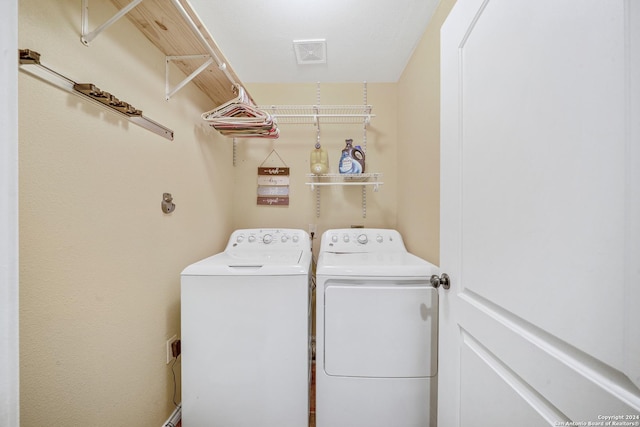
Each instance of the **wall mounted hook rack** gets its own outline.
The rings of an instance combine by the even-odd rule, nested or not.
[[[144,116],[141,110],[137,109],[130,104],[119,99],[113,95],[98,88],[93,83],[77,83],[71,79],[41,64],[39,53],[28,49],[19,50],[19,68],[24,71],[47,82],[104,108],[135,124],[159,135],[169,140],[173,140],[174,132],[170,129]]]

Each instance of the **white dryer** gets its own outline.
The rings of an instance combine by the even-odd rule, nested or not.
[[[309,330],[311,262],[310,240],[307,232],[291,229],[247,229],[234,231],[224,251],[187,267],[181,274],[182,414],[184,425],[191,427],[253,427],[258,426],[299,427],[308,426],[310,361]]]
[[[380,229],[337,229],[326,231],[322,237],[316,272],[316,427],[435,427],[437,402],[437,338],[438,294],[430,283],[430,276],[438,273],[437,267],[407,252],[400,234],[396,230]]]

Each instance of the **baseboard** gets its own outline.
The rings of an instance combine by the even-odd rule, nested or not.
[[[175,409],[169,418],[165,422],[162,426],[163,427],[176,427],[181,420],[181,402]]]

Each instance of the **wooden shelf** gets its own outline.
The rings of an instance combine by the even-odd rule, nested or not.
[[[126,15],[147,38],[161,51],[167,56],[210,55],[209,51],[175,5],[169,0],[144,0],[126,14]],[[232,84],[223,70],[214,62],[192,80],[200,90],[206,94],[213,102],[213,109],[236,97]],[[222,63],[226,64],[226,70],[236,82],[240,83],[239,79],[205,27],[187,0],[177,0],[198,28],[210,46]],[[186,59],[172,60],[187,77],[205,62],[202,58]],[[120,11],[129,4],[132,0],[110,0]]]

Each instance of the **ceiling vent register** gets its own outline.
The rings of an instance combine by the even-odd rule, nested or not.
[[[301,65],[314,64],[322,64],[326,63],[326,39],[310,39],[308,40],[294,40],[293,43],[297,64]]]

